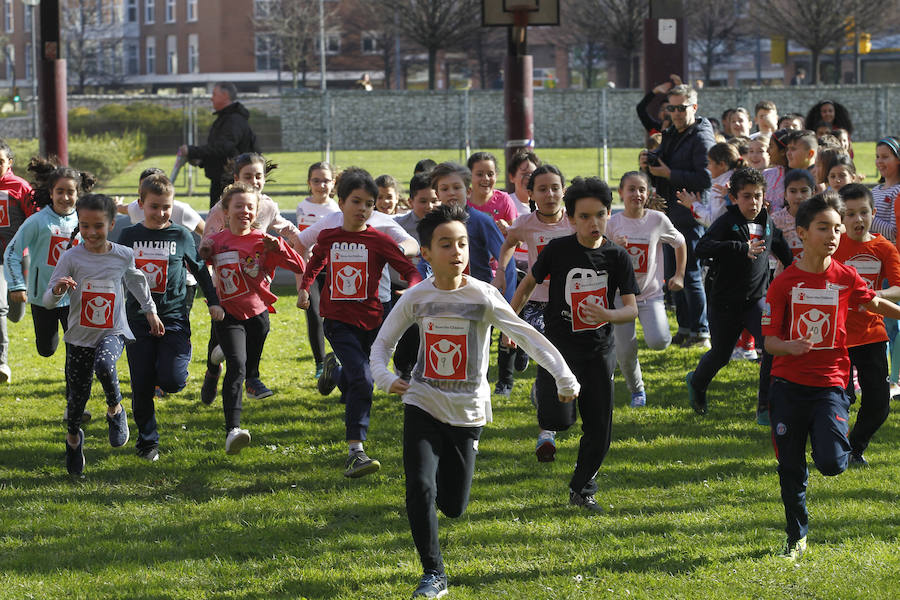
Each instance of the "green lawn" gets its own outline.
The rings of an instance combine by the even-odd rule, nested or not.
[[[367,450],[384,465],[379,474],[354,482],[344,478],[343,408],[335,395],[323,399],[315,390],[303,315],[288,292],[279,302],[262,365],[263,378],[277,393],[272,399],[245,401],[243,423],[253,434],[253,444],[236,457],[225,456],[222,410],[198,402],[209,322],[199,301],[193,312],[195,353],[187,390],[158,402],[162,456],[156,465],[139,461],[132,448],[109,448],[99,383],[88,406],[96,418],[86,426],[86,471],[82,479],[65,475],[62,425],[64,350],[47,360],[36,356],[30,316],[10,328],[13,383],[0,391],[0,598],[359,599],[408,597],[421,574],[405,515],[400,441],[402,416],[399,399],[377,392]],[[827,479],[815,472],[810,476],[811,550],[796,567],[772,555],[783,540],[783,514],[769,433],[754,422],[756,365],[740,361],[725,368],[710,389],[711,414],[700,419],[688,407],[682,377],[699,359],[699,350],[640,350],[650,400],[646,409],[629,409],[627,389],[618,382],[612,450],[598,477],[603,515],[593,516],[567,505],[566,485],[577,453],[577,430],[562,434],[556,463],[538,464],[534,457],[535,418],[527,395],[535,367],[518,376],[512,399],[495,401],[493,422],[483,434],[469,509],[460,519],[439,518],[452,598],[786,598],[893,598],[900,569],[900,429],[894,414],[866,452],[872,468]],[[123,393],[130,396],[125,357],[119,362]]]

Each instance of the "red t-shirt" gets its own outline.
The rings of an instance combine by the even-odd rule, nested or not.
[[[838,248],[832,258],[854,268],[867,283],[871,290],[882,290],[882,283],[886,277],[890,286],[900,285],[900,254],[894,244],[879,234],[872,234],[875,238],[867,242],[858,242],[843,234]],[[853,310],[851,306],[847,318],[847,347],[853,347],[888,340],[882,316],[868,311]]]
[[[301,288],[307,290],[320,271],[327,266],[326,283],[320,299],[319,312],[322,317],[343,322],[368,331],[373,330],[382,323],[383,308],[378,298],[378,286],[385,264],[389,264],[412,286],[421,281],[421,277],[416,269],[404,255],[392,238],[368,225],[365,230],[358,232],[346,231],[341,227],[320,231],[301,283]]]
[[[280,266],[296,273],[302,273],[304,268],[303,259],[281,238],[276,238],[280,247],[274,251],[266,250],[263,243],[265,235],[260,230],[253,230],[246,235],[238,236],[226,229],[210,237],[213,243],[211,263],[215,269],[217,292],[223,309],[236,318],[244,320],[271,309],[277,298],[269,289],[275,267]]]
[[[814,387],[846,387],[850,365],[846,349],[846,325],[848,306],[858,311],[858,306],[871,301],[875,294],[854,269],[832,259],[829,267],[822,273],[812,273],[801,270],[794,264],[785,269],[770,285],[767,296],[767,306],[761,321],[763,335],[776,337],[789,341],[811,335],[814,346],[808,353],[798,356],[774,356],[771,374],[794,383]]]

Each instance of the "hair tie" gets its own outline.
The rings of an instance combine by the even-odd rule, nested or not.
[[[881,144],[888,146],[895,155],[895,157],[900,158],[900,145],[897,140],[891,137],[887,137],[882,139],[878,141],[876,145]]]

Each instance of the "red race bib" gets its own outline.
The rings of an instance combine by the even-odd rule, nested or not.
[[[796,287],[791,290],[791,326],[790,339],[794,340],[804,338],[808,336],[813,344],[812,349],[835,349],[836,343],[837,323],[836,325],[839,294],[838,289],[817,289]]]
[[[469,320],[454,318],[424,318],[423,323],[425,342],[425,360],[424,377],[436,380],[446,380],[463,381],[467,379],[467,337],[469,329]]]
[[[646,274],[648,271],[648,261],[650,240],[646,237],[633,235],[628,237],[627,242],[624,246],[631,260],[633,271],[637,274]]]
[[[11,223],[9,213],[9,201],[8,192],[0,192],[0,227],[10,227]]]
[[[748,223],[748,228],[750,236],[750,241],[764,239],[764,229],[762,225],[755,223]]]
[[[214,262],[217,278],[219,285],[219,295],[221,300],[229,300],[246,294],[249,290],[241,268],[241,263],[239,254],[236,250],[220,253],[215,255]]]
[[[330,269],[331,276],[330,295],[331,299],[344,301],[355,300],[363,300],[367,299],[368,275],[368,251],[363,244],[347,243],[335,243],[330,250]]]
[[[106,280],[92,280],[82,283],[80,325],[86,327],[104,329],[111,329],[113,325],[113,318],[115,310],[115,302],[116,298],[114,282]]]
[[[313,225],[319,221],[320,217],[313,215],[299,215],[297,218],[297,228],[302,231]]]
[[[135,251],[135,264],[146,276],[151,292],[156,293],[165,293],[167,284],[167,272],[169,252],[164,248],[143,248]]]
[[[595,323],[591,322],[585,311],[589,305],[598,305],[608,309],[607,293],[608,277],[606,273],[599,274],[592,270],[584,269],[571,269],[567,275],[566,294],[571,310],[573,332],[600,329],[606,322]]]
[[[71,231],[57,227],[52,227],[50,241],[48,248],[47,265],[55,267],[66,250],[71,238]]]
[[[877,257],[866,254],[856,255],[843,263],[854,268],[855,268],[860,277],[866,281],[867,288],[873,290],[880,289],[879,280],[879,274],[881,273],[882,263]]]

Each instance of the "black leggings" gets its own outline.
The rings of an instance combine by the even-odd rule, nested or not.
[[[222,388],[223,406],[225,417],[226,431],[239,427],[242,409],[242,390],[245,379],[250,376],[250,365],[254,363],[258,367],[265,340],[269,330],[269,318],[267,310],[257,315],[243,320],[235,317],[226,312],[224,320],[212,323],[226,359],[226,370]]]
[[[55,352],[59,343],[59,327],[61,324],[64,333],[67,329],[68,323],[69,306],[65,306],[49,309],[36,304],[31,304],[31,311],[34,327],[36,348],[41,357],[51,357]]]
[[[324,362],[325,348],[325,340],[323,326],[323,320],[319,313],[319,307],[321,292],[325,284],[325,274],[323,270],[317,277],[309,289],[309,306],[306,312],[306,317],[309,343],[313,354],[314,359],[317,364]]]
[[[855,424],[848,436],[853,452],[860,454],[864,452],[875,433],[888,418],[890,411],[890,385],[888,381],[888,366],[886,352],[886,342],[877,342],[848,348],[848,352],[852,365],[856,367],[862,396]],[[849,387],[852,391],[852,376]]]

